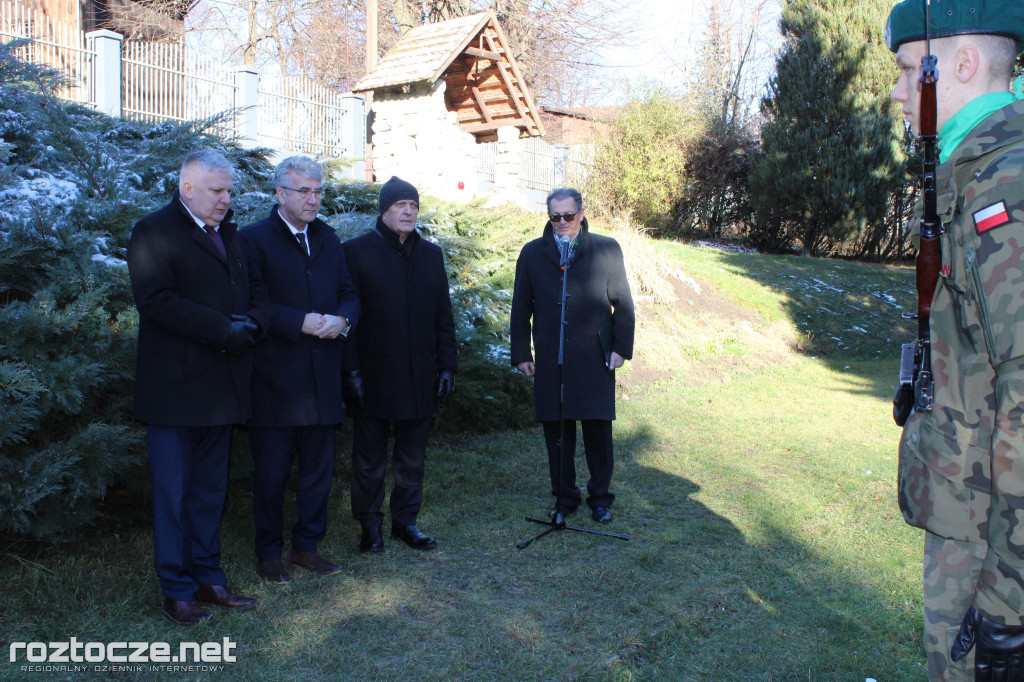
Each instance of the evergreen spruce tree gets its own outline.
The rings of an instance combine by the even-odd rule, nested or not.
[[[272,168],[263,149],[245,150],[206,132],[219,121],[155,124],[117,120],[52,96],[61,79],[53,72],[15,59],[18,43],[0,44],[0,532],[48,539],[64,536],[97,517],[98,504],[113,486],[124,486],[143,499],[148,493],[143,426],[132,420],[137,324],[124,255],[131,228],[140,217],[166,204],[177,187],[180,164],[187,152],[212,147],[226,154],[237,167],[232,205],[240,225],[264,218],[274,202]],[[482,431],[528,425],[532,416],[529,381],[509,369],[507,324],[514,259],[522,241],[507,239],[507,226],[479,211],[443,208],[423,211],[421,230],[446,251],[460,344],[459,388],[440,415],[447,429]],[[377,211],[377,185],[327,182],[321,212],[337,225],[345,223],[361,231],[372,227]],[[501,230],[500,247],[480,245],[474,234]],[[235,453],[245,463],[248,452]],[[341,238],[353,235],[339,228]]]
[[[763,249],[780,252],[800,243],[805,254],[830,255],[847,239],[886,219],[889,195],[903,179],[902,126],[887,96],[896,73],[883,39],[884,18],[891,4],[883,0],[786,0],[779,25],[786,39],[766,96],[762,100],[763,125],[760,151],[751,157],[750,186],[758,223],[749,236]]]
[[[208,123],[154,126],[121,121],[57,99],[52,93],[62,80],[56,73],[15,59],[16,44],[0,44],[0,333],[0,531],[43,538],[64,535],[96,517],[96,504],[114,484],[127,483],[145,491],[147,478],[141,427],[131,419],[137,323],[123,254],[132,225],[139,217],[167,202],[177,182],[177,169],[185,152],[204,146],[219,147],[234,156],[242,169],[240,185],[248,199],[235,203],[264,210],[269,198],[257,190],[270,174],[262,153],[237,151],[201,131]]]

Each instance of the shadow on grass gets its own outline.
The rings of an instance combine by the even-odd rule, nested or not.
[[[438,550],[417,553],[389,540],[384,554],[366,557],[355,551],[357,527],[348,510],[347,467],[340,457],[332,497],[328,534],[320,550],[343,566],[343,574],[325,579],[297,570],[290,586],[260,583],[253,571],[251,506],[244,481],[232,485],[222,533],[223,562],[234,587],[261,600],[255,613],[217,613],[214,623],[183,630],[161,619],[146,511],[133,520],[125,509],[120,521],[62,548],[8,546],[0,555],[0,632],[7,641],[167,641],[220,641],[226,636],[237,644],[237,662],[224,665],[217,678],[246,680],[595,679],[749,680],[909,678],[906,626],[871,589],[784,533],[771,530],[751,544],[732,522],[700,501],[701,488],[686,477],[650,464],[649,453],[663,448],[652,424],[640,422],[617,438],[616,518],[606,529],[631,534],[630,542],[574,533],[555,533],[520,551],[514,544],[539,528],[522,518],[545,513],[550,501],[541,429],[433,441],[420,526],[440,539]],[[118,675],[123,679],[209,679],[209,672],[150,670]],[[20,678],[20,663],[0,663],[0,677]],[[598,528],[582,513],[571,522]],[[583,483],[586,469],[581,455],[577,466]],[[286,530],[294,506],[289,498]]]

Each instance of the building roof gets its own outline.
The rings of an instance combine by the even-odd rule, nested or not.
[[[554,115],[563,116],[602,123],[613,123],[616,117],[623,107],[615,105],[607,105],[605,106],[577,107],[551,107],[545,106],[541,109],[546,113]]]
[[[394,89],[418,83],[434,84],[443,78],[446,83],[446,100],[449,108],[457,113],[460,127],[482,139],[492,139],[499,127],[516,126],[526,135],[537,136],[545,134],[537,109],[508,46],[507,40],[493,12],[489,11],[443,22],[425,25],[410,30],[383,58],[374,70],[362,77],[352,89],[357,92]]]

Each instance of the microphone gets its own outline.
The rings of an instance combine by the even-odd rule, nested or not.
[[[569,246],[571,241],[569,235],[564,235],[556,237],[556,241],[559,245],[560,255],[560,265],[563,267],[568,264],[570,250]]]

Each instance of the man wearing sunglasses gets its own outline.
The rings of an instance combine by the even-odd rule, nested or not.
[[[549,220],[541,237],[524,245],[517,262],[510,326],[511,364],[534,380],[535,419],[543,425],[556,510],[571,514],[582,502],[581,490],[576,486],[574,459],[577,419],[580,423],[590,477],[587,503],[596,522],[611,522],[610,508],[615,496],[609,490],[613,469],[612,422],[615,417],[615,370],[633,355],[634,312],[621,249],[614,239],[589,233],[581,195],[576,189],[555,189],[547,198]],[[560,446],[560,376],[558,364],[563,272],[567,272],[567,298],[562,381],[564,385],[564,451]],[[562,267],[563,258],[568,260],[567,269]]]
[[[254,464],[253,502],[258,575],[271,582],[285,585],[291,578],[282,561],[283,497],[294,453],[298,460],[297,519],[291,530],[290,563],[324,576],[338,573],[339,567],[317,554],[318,545],[325,536],[328,498],[333,477],[336,426],[343,421],[342,392],[342,346],[360,314],[360,305],[347,268],[340,241],[332,228],[318,217],[323,189],[323,172],[319,164],[303,156],[284,158],[275,171],[276,201],[268,217],[243,229],[240,233],[252,266],[266,286],[271,300],[271,318],[266,340],[257,345],[252,383],[253,416],[249,424],[250,443]]]

